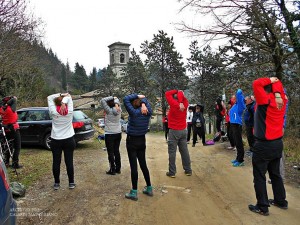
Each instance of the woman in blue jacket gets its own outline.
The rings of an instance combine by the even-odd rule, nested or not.
[[[237,153],[236,159],[235,159],[231,161],[234,167],[244,166],[244,148],[242,138],[242,123],[243,125],[242,116],[244,111],[246,107],[245,105],[243,93],[241,89],[238,89],[236,93],[236,102],[232,107],[230,110],[230,129],[232,129],[233,138],[236,145]]]
[[[144,95],[131,94],[124,97],[123,102],[128,113],[129,114],[127,131],[126,146],[129,160],[131,171],[131,176],[132,188],[129,193],[125,193],[125,197],[132,200],[138,200],[137,193],[138,172],[137,165],[137,159],[139,162],[139,164],[144,176],[145,181],[147,186],[144,188],[143,193],[149,196],[153,196],[153,193],[150,178],[150,174],[147,166],[145,154],[146,152],[146,140],[145,135],[148,130],[149,119],[151,118],[152,112],[151,106],[147,100]]]

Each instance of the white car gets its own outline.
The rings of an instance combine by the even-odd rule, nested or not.
[[[128,121],[124,122],[121,126],[121,128],[122,132],[123,132],[127,133],[127,129]]]

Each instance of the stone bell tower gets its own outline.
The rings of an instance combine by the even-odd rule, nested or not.
[[[108,46],[109,50],[109,53],[110,65],[114,73],[116,73],[118,78],[119,77],[122,76],[122,68],[126,66],[129,60],[129,48],[130,44],[120,42],[116,42]]]

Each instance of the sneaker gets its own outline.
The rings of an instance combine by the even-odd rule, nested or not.
[[[59,183],[55,183],[53,186],[54,190],[58,190],[60,188],[60,184]]]
[[[188,144],[191,142],[187,141],[187,145]]]
[[[166,176],[173,178],[175,178],[175,175],[172,175],[169,171],[168,173],[167,171]]]
[[[288,209],[288,203],[285,204],[287,205],[281,205],[276,203],[274,199],[269,199],[268,202],[269,200],[269,204],[277,207],[281,209],[286,209],[284,210]]]
[[[232,165],[233,164],[237,162],[237,160],[235,159],[233,160],[231,160]]]
[[[193,144],[192,147],[195,147],[195,144]]]
[[[152,197],[153,195],[153,190],[152,186],[145,186],[143,190],[143,194],[145,194]]]
[[[136,201],[138,200],[137,194],[137,190],[135,190],[131,189],[130,192],[125,194],[125,198],[130,199]]]
[[[116,170],[117,175],[118,174],[121,174],[121,170]]]
[[[106,171],[106,174],[111,175],[116,175],[116,172],[115,171],[110,169],[111,170]]]
[[[73,189],[77,186],[76,185],[75,183],[69,183],[69,189]]]
[[[244,166],[244,162],[240,162],[236,161],[233,165],[233,167],[239,167]]]
[[[10,166],[14,169],[18,169],[23,168],[23,165],[17,164],[12,164],[12,166]]]
[[[263,211],[256,205],[248,205],[249,210],[253,212],[257,213],[261,215],[268,216],[269,214],[269,212],[267,211]]]
[[[233,151],[236,151],[238,149],[235,147],[234,146]]]
[[[191,176],[192,175],[192,171],[188,172],[189,171],[185,171],[185,175],[187,176]]]
[[[229,150],[233,150],[234,148],[235,147],[230,147],[232,146],[226,148]]]

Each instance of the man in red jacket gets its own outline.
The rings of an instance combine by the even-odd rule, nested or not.
[[[282,141],[285,110],[287,100],[285,97],[283,86],[279,79],[275,77],[270,78],[259,78],[253,82],[253,88],[257,106],[254,117],[254,135],[256,140],[254,145],[252,161],[253,167],[254,185],[255,193],[256,191],[257,204],[248,206],[250,211],[264,215],[269,215],[269,211],[268,208],[270,204],[278,207],[282,209],[288,209],[288,203],[286,200],[286,194],[279,167],[283,149],[283,141]],[[274,199],[268,199],[266,184],[266,175],[267,170],[272,181],[272,187]]]
[[[169,171],[165,174],[171,178],[175,178],[176,170],[176,151],[178,146],[181,155],[183,168],[187,176],[191,176],[192,174],[191,164],[189,152],[187,146],[187,134],[186,125],[187,127],[186,119],[187,109],[189,104],[188,101],[184,95],[183,91],[179,90],[170,90],[165,92],[165,96],[170,108],[168,115],[168,120],[169,134],[168,143],[169,165]]]
[[[0,108],[0,114],[2,118],[2,123],[4,126],[7,133],[6,133],[8,140],[13,140],[14,146],[14,152],[12,158],[12,167],[16,169],[23,167],[19,165],[19,156],[21,145],[21,140],[18,122],[17,124],[18,116],[16,110],[16,104],[17,100],[15,96],[9,96],[2,99],[2,105]],[[9,165],[9,160],[10,158],[9,151],[5,151],[5,157],[4,161],[7,166]]]

